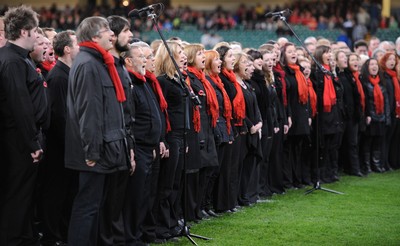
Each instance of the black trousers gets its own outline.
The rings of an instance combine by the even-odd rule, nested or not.
[[[231,176],[232,158],[233,144],[226,143],[222,143],[217,147],[217,151],[219,164],[219,168],[217,171],[217,176],[214,187],[213,198],[213,204],[214,210],[219,211],[224,211],[233,208],[229,199],[231,192],[230,190],[231,188],[230,184]]]
[[[113,221],[116,213],[110,209],[111,198],[115,197],[115,195],[117,184],[118,172],[110,174],[104,174],[88,172],[79,172],[79,185],[78,192],[74,200],[71,215],[68,237],[68,245],[91,245],[95,246],[100,245],[113,245]]]
[[[147,201],[146,201],[148,209],[142,227],[143,231],[142,240],[146,242],[150,242],[156,239],[156,222],[154,213],[155,207],[155,200],[157,195],[158,187],[158,182],[160,170],[160,150],[158,146],[156,149],[156,158],[152,164],[150,181],[151,185],[149,197]]]
[[[393,134],[389,147],[389,158],[388,156],[390,166],[395,169],[396,169],[400,168],[400,119],[398,119],[396,118],[392,124],[394,129]]]
[[[150,198],[151,186],[151,174],[153,159],[153,147],[148,147],[136,145],[135,154],[136,167],[133,175],[129,177],[127,189],[126,188],[125,201],[123,211],[123,217],[125,232],[125,241],[126,245],[134,245],[139,242],[142,235],[142,225],[146,215],[150,208],[148,205],[148,199]]]
[[[161,237],[167,233],[176,226],[178,225],[179,214],[175,207],[180,204],[179,195],[181,184],[181,180],[183,169],[183,153],[185,149],[183,145],[183,132],[176,132],[172,131],[167,136],[167,141],[169,145],[169,150],[170,154],[168,158],[161,162],[159,181],[158,192],[155,205],[156,210],[155,213],[157,223],[156,230],[156,234]]]
[[[302,160],[303,142],[306,136],[302,135],[289,135],[287,139],[284,144],[284,151],[283,178],[285,187],[288,188],[294,186],[296,187],[302,184],[302,170],[303,162],[302,164],[303,158]]]
[[[234,209],[237,204],[238,206],[237,202],[239,191],[240,175],[239,170],[240,172],[240,167],[243,163],[243,160],[247,151],[248,150],[243,150],[242,147],[243,147],[242,142],[245,141],[246,135],[238,135],[240,136],[236,137],[232,145],[232,156],[230,169],[229,194],[229,199],[228,197],[229,205],[228,204],[229,209]]]
[[[60,241],[67,242],[69,222],[71,216],[71,212],[73,200],[77,192],[78,184],[78,172],[64,167],[64,144],[60,144],[50,138],[47,138],[47,153],[44,160],[41,164],[41,188],[39,196],[38,207],[41,223],[41,227],[43,234],[41,241],[42,245],[54,245],[55,242]]]
[[[272,141],[272,145],[270,159],[268,172],[269,182],[269,186],[271,190],[271,192],[280,194],[284,192],[285,191],[283,181],[283,173],[282,169],[283,163],[283,141],[284,137],[283,130],[283,126],[281,123],[280,129],[277,133],[273,135]]]
[[[0,214],[0,245],[38,245],[38,239],[33,230],[33,195],[35,187],[37,175],[37,169],[40,164],[34,163],[29,152],[23,149],[24,148],[20,138],[17,138],[18,134],[11,130],[1,136],[1,144],[0,144],[2,156],[1,167],[1,173]],[[3,140],[7,140],[6,144]]]
[[[268,137],[267,135],[262,135],[262,139],[261,139],[263,158],[261,162],[259,164],[259,177],[258,192],[259,196],[271,196],[272,194],[270,187],[269,172],[269,166],[270,158],[272,147],[272,142],[273,138],[272,136]]]
[[[339,150],[340,155],[339,158],[339,166],[343,167],[344,171],[351,174],[357,174],[360,170],[359,146],[358,139],[359,141],[359,127],[358,123],[354,119],[350,119],[345,122],[345,130],[343,134],[343,138],[341,146]]]
[[[216,179],[218,174],[219,166],[208,166],[210,167],[205,167],[200,169],[200,176],[199,189],[200,187],[198,198],[198,206],[197,210],[199,211],[203,210],[207,210],[211,209],[212,200],[212,196],[215,184]]]

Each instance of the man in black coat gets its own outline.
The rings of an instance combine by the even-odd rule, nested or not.
[[[150,208],[147,201],[150,197],[151,185],[151,175],[152,165],[156,155],[155,151],[160,142],[161,134],[162,130],[161,113],[157,99],[151,87],[147,82],[144,76],[146,72],[145,68],[146,64],[146,58],[141,47],[134,43],[130,45],[130,49],[122,54],[131,79],[132,79],[133,87],[132,91],[135,108],[135,120],[133,128],[135,133],[135,159],[137,164],[135,172],[129,179],[124,208],[124,218],[126,245],[142,245],[142,225],[146,215]]]
[[[40,138],[41,100],[44,90],[44,84],[38,82],[38,75],[28,57],[29,52],[33,50],[37,37],[38,20],[37,15],[30,7],[22,6],[14,8],[10,8],[5,14],[4,21],[8,43],[0,49],[0,155],[2,156],[0,178],[0,245],[34,245],[38,242],[32,228],[33,194],[35,186],[37,173],[37,164],[41,159],[43,151]]]
[[[114,34],[111,30],[106,19],[102,17],[88,17],[81,22],[77,29],[77,38],[80,46],[80,51],[71,67],[68,87],[67,102],[65,164],[67,168],[79,171],[79,188],[73,204],[69,229],[68,240],[68,245],[113,245],[112,238],[104,238],[103,235],[112,235],[113,212],[103,205],[115,191],[113,183],[114,174],[129,169],[134,170],[135,164],[133,160],[129,158],[129,151],[126,142],[126,135],[122,103],[126,100],[122,84],[114,64],[114,57],[108,52],[113,46],[112,42]]]
[[[71,170],[65,168],[64,160],[65,140],[66,102],[69,73],[72,63],[79,51],[76,35],[73,31],[64,31],[57,34],[54,38],[54,49],[55,53],[58,57],[58,61],[54,67],[49,73],[46,79],[48,87],[48,91],[50,111],[50,123],[49,128],[45,132],[47,148],[47,152],[42,165],[42,174],[41,178],[42,186],[39,201],[39,210],[41,215],[43,232],[43,236],[41,240],[42,245],[52,245],[67,241],[67,232],[72,204],[72,195],[76,192],[77,180],[76,173]]]

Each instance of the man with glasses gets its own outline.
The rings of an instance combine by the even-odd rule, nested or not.
[[[113,184],[114,174],[121,171],[126,170],[134,165],[133,160],[130,160],[127,146],[122,103],[126,100],[122,84],[115,67],[113,56],[109,52],[113,47],[114,32],[110,30],[108,22],[105,18],[95,16],[84,19],[77,28],[76,34],[80,48],[80,52],[76,57],[70,71],[67,99],[67,107],[65,143],[65,167],[79,171],[79,183],[78,192],[73,203],[68,238],[68,245],[113,245],[113,239],[103,235],[113,235],[113,214],[109,206],[105,206],[105,202],[114,194],[116,188]]]

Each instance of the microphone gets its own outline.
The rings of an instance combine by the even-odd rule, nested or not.
[[[154,11],[156,9],[163,9],[163,4],[161,3],[156,3],[158,4],[153,4],[148,6],[141,9],[134,9],[128,13],[128,18],[131,17],[140,17],[147,16],[147,12]]]
[[[265,15],[266,18],[274,17],[279,16],[285,15],[285,14],[289,15],[293,12],[289,9],[285,9],[287,10],[283,10],[278,12],[270,12],[266,14]]]

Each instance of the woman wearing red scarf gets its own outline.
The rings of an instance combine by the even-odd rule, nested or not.
[[[389,104],[390,108],[391,124],[387,129],[384,140],[383,147],[382,163],[385,170],[392,170],[392,165],[400,165],[400,87],[398,79],[398,75],[395,69],[397,64],[396,57],[395,53],[385,53],[379,61],[380,67],[383,73],[383,76],[386,81],[386,87],[388,95]]]
[[[358,55],[354,53],[349,55],[349,58],[344,51],[338,51],[335,55],[337,66],[336,72],[340,81],[344,88],[344,96],[343,100],[345,105],[343,110],[344,114],[344,130],[342,144],[340,150],[340,162],[343,166],[344,171],[349,174],[361,177],[362,175],[360,167],[359,152],[359,123],[364,114],[363,108],[365,108],[365,98],[362,86],[359,80],[358,69],[359,59]]]
[[[366,117],[366,128],[361,146],[361,150],[364,158],[364,168],[367,170],[371,169],[375,172],[382,172],[382,145],[387,126],[389,126],[391,122],[389,100],[386,87],[387,83],[380,70],[376,59],[368,59],[361,68],[360,79],[364,87],[366,101],[366,107],[365,111]]]
[[[235,54],[235,60],[234,71],[236,78],[236,80],[240,86],[244,97],[246,113],[245,118],[243,121],[243,129],[240,134],[242,138],[241,143],[239,165],[238,202],[239,206],[248,206],[254,204],[257,200],[257,184],[254,182],[258,176],[258,172],[256,165],[261,160],[262,156],[261,144],[260,140],[261,138],[262,118],[258,106],[256,96],[251,85],[247,82],[252,76],[254,69],[253,63],[248,55],[242,52]]]
[[[230,167],[231,161],[233,136],[231,123],[232,117],[232,106],[229,97],[219,76],[221,69],[222,62],[218,52],[214,50],[210,50],[205,52],[206,59],[205,64],[205,69],[206,77],[215,90],[216,96],[218,101],[219,113],[216,125],[214,129],[214,135],[216,146],[219,166],[215,167],[211,176],[204,202],[204,208],[206,212],[215,217],[215,213],[211,209],[211,203],[215,211],[224,211],[228,209],[228,195],[230,176]]]
[[[327,73],[326,74],[318,67],[314,64],[312,68],[311,77],[317,96],[317,117],[316,122],[319,123],[312,128],[317,130],[312,133],[319,134],[311,138],[314,140],[318,138],[319,142],[314,145],[320,148],[318,160],[322,160],[317,162],[317,157],[313,155],[314,165],[311,169],[313,182],[318,181],[316,178],[325,183],[330,183],[339,180],[338,173],[338,149],[337,147],[341,133],[343,130],[343,124],[340,110],[338,102],[342,102],[343,86],[331,74]],[[315,58],[323,67],[326,71],[331,72],[330,64],[333,57],[330,47],[323,45],[319,45],[315,51]],[[314,167],[318,165],[318,170]]]
[[[236,211],[238,189],[237,185],[239,181],[238,172],[241,149],[241,140],[240,133],[243,128],[243,121],[245,117],[245,103],[242,90],[236,79],[235,73],[233,71],[236,60],[231,47],[222,45],[215,50],[219,53],[219,55],[222,62],[221,72],[219,76],[230,99],[232,107],[232,119],[231,123],[232,127],[232,132],[234,136],[234,141],[231,147],[232,151],[230,166],[230,174],[229,189],[225,191],[228,197],[227,200],[226,209],[216,211],[219,212],[232,212]]]
[[[179,231],[178,223],[180,208],[180,198],[178,195],[181,188],[181,179],[183,171],[183,152],[187,147],[183,145],[184,133],[184,129],[188,130],[191,126],[189,117],[185,118],[184,111],[191,109],[189,100],[183,100],[186,92],[182,87],[182,85],[177,76],[178,74],[165,46],[162,44],[158,49],[155,58],[155,73],[160,84],[164,97],[168,104],[168,114],[171,126],[171,130],[166,136],[166,140],[169,146],[169,158],[161,160],[161,162],[158,191],[155,206],[154,204],[156,219],[156,234],[159,239],[167,239],[176,235]],[[181,71],[183,71],[187,58],[181,45],[175,41],[168,41],[167,43]]]
[[[190,183],[197,192],[193,192],[194,197],[193,201],[195,216],[196,219],[208,218],[210,215],[205,211],[204,202],[204,197],[210,182],[210,177],[214,170],[218,165],[218,160],[216,147],[214,139],[214,129],[216,126],[219,113],[219,109],[218,102],[215,91],[209,81],[207,80],[204,72],[206,59],[204,51],[204,46],[200,44],[189,44],[184,49],[188,59],[188,79],[194,92],[199,98],[201,102],[200,115],[200,121],[201,125],[198,137],[200,148],[200,157],[192,162],[197,162],[198,170],[196,180],[194,174],[191,174],[192,179],[188,179]],[[188,211],[189,216],[193,211]],[[188,193],[188,199],[190,198]],[[189,202],[188,204],[193,204]]]
[[[288,102],[287,111],[287,115],[292,124],[288,132],[287,139],[284,144],[284,150],[283,175],[285,188],[290,188],[294,187],[299,188],[303,188],[302,175],[302,170],[304,165],[302,157],[303,143],[310,134],[310,128],[312,120],[312,112],[309,101],[309,89],[306,79],[298,62],[297,54],[295,45],[292,43],[286,43],[281,50],[281,58],[280,62],[285,72],[285,77]]]

